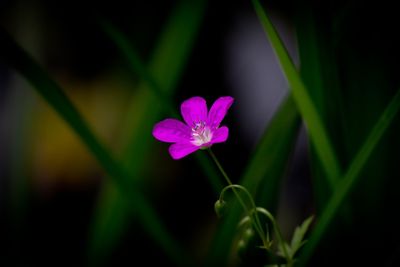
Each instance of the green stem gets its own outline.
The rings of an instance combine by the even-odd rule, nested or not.
[[[223,196],[228,189],[230,189],[234,190],[234,188],[240,189],[241,190],[246,193],[253,208],[256,209],[256,206],[254,201],[251,195],[247,189],[244,186],[236,184],[232,184],[227,186],[221,191],[220,198],[222,201],[223,197]]]
[[[269,218],[273,225],[273,227],[279,243],[281,244],[282,250],[286,259],[287,259],[287,267],[289,267],[293,265],[291,257],[290,257],[283,240],[282,235],[279,228],[277,223],[274,217],[270,212],[263,208],[257,206],[256,211],[261,213],[265,215],[265,216]]]
[[[252,214],[248,209],[245,203],[236,189],[237,186],[232,183],[229,177],[225,171],[215,155],[212,151],[210,147],[207,150],[223,176],[229,185],[229,188],[231,188],[235,195],[238,200],[248,215],[249,213],[250,217]],[[257,213],[255,213],[255,220],[256,221],[252,220],[253,225],[260,237],[263,243],[264,247],[267,247],[267,243],[265,239],[265,234],[261,226],[260,220],[259,219],[257,215]],[[249,192],[244,188],[240,187],[242,189],[247,193],[251,202],[253,207],[256,207],[253,199]],[[223,192],[227,190],[224,189],[221,193],[221,197],[222,196]]]
[[[257,207],[251,194],[250,193],[244,186],[236,184],[232,184],[227,186],[221,191],[220,198],[221,201],[223,198],[223,196],[228,189],[236,190],[235,189],[235,188],[239,189],[246,193],[247,196],[250,202],[252,207],[251,211],[256,211]],[[261,223],[257,213],[250,212],[247,210],[250,216],[254,214],[255,220],[256,220],[256,224],[261,230],[260,232],[257,228],[258,233],[263,241],[265,247],[267,248],[267,242],[263,239],[265,238],[265,234],[261,225]]]
[[[248,190],[244,187],[240,185],[234,184],[232,184],[226,187],[221,191],[220,200],[224,199],[223,198],[224,193],[229,189],[235,190],[235,188],[239,189],[246,193],[256,214],[256,218],[259,219],[258,217],[257,212],[259,212],[265,215],[272,223],[279,243],[281,244],[282,250],[287,261],[288,266],[292,266],[292,260],[289,256],[288,252],[284,244],[283,238],[281,233],[278,227],[278,225],[274,217],[270,212],[263,208],[259,207],[256,206],[254,201],[251,195]]]
[[[212,151],[211,148],[208,148],[207,150],[209,153],[211,157],[214,161],[216,164],[218,168],[229,185],[233,185],[233,184],[228,176],[224,170],[222,166],[219,162],[215,155]],[[233,190],[234,192],[236,191],[234,190]]]
[[[233,189],[231,190],[235,191],[235,188],[239,189],[246,193],[251,204],[252,208],[251,210],[252,210],[256,211],[257,207],[252,196],[248,190],[243,186],[236,184],[232,184],[227,186],[221,191],[220,198],[221,201],[223,198],[224,193],[229,189]],[[257,224],[258,223],[261,228],[261,224],[257,215],[256,213]],[[248,210],[246,210],[249,214]]]

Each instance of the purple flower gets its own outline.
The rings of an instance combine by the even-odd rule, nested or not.
[[[153,136],[157,139],[164,142],[173,143],[169,148],[169,152],[173,159],[179,159],[200,149],[208,148],[215,143],[225,142],[228,137],[229,131],[226,126],[219,127],[228,110],[232,104],[234,100],[231,96],[225,96],[217,99],[212,106],[208,113],[206,101],[201,97],[193,97],[185,101],[181,105],[181,113],[186,124],[176,119],[166,119],[156,124],[153,129]]]

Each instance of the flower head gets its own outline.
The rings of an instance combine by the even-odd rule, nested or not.
[[[179,159],[200,149],[207,148],[216,143],[224,142],[228,139],[229,129],[225,126],[220,127],[220,124],[234,100],[231,96],[219,97],[214,103],[208,113],[206,101],[201,97],[196,96],[184,101],[181,105],[181,113],[185,123],[172,118],[166,119],[156,124],[153,129],[153,136],[157,139],[164,142],[173,143],[169,148],[169,152],[173,159]]]

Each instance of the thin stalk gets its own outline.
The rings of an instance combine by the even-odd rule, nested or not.
[[[250,215],[252,214],[248,209],[245,203],[238,192],[237,191],[234,184],[231,181],[229,177],[225,171],[215,155],[212,151],[210,147],[207,150],[223,176],[231,188],[232,186],[232,190],[240,203],[243,207],[246,212]],[[265,234],[261,226],[260,220],[259,219],[257,215],[257,213],[255,213],[255,220],[256,221],[252,220],[253,225],[260,237],[263,243],[264,247],[268,247],[265,239]],[[250,194],[250,198],[253,206],[255,206],[255,204]]]
[[[281,245],[284,255],[288,262],[287,263],[287,267],[289,267],[293,265],[292,259],[289,256],[288,252],[284,243],[282,235],[278,227],[278,225],[273,215],[265,209],[263,208],[257,207],[255,212],[259,212],[263,214],[267,217],[269,218],[273,225],[274,230],[277,237],[278,241]]]

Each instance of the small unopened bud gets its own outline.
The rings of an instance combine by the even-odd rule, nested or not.
[[[248,245],[246,241],[242,239],[240,239],[237,244],[237,252],[240,257],[244,257],[245,254],[247,249],[247,245]]]
[[[251,240],[254,236],[254,234],[255,234],[253,229],[249,227],[250,228],[245,229],[245,231],[243,233],[243,239],[247,241]]]
[[[226,209],[225,205],[226,207],[226,202],[222,200],[221,201],[220,199],[215,202],[214,207],[216,213],[218,217],[222,217],[224,214]]]

